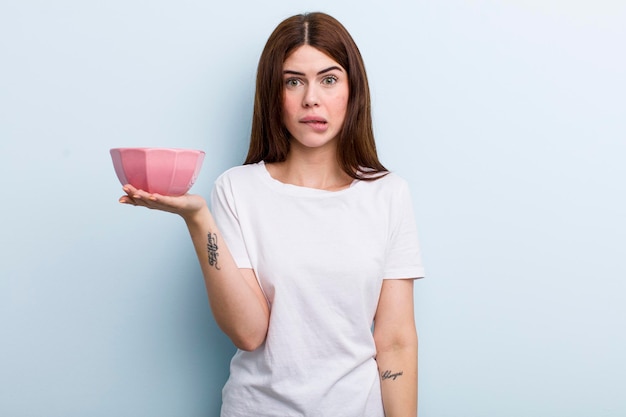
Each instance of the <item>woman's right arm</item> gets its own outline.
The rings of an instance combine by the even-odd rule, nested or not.
[[[252,269],[242,269],[238,268],[203,198],[196,195],[186,195],[179,197],[171,197],[148,193],[127,185],[123,187],[126,194],[119,199],[121,203],[143,206],[179,214],[184,220],[188,228],[203,274],[210,305],[217,324],[239,349],[250,351],[254,350],[264,342],[267,332],[270,312],[268,304]]]

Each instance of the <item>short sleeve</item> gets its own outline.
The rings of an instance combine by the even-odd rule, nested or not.
[[[389,237],[386,255],[385,265],[383,278],[388,279],[411,279],[424,277],[424,271],[418,237],[417,229],[410,192],[407,182],[402,180],[397,186],[393,193],[390,203],[390,224]]]
[[[237,207],[231,181],[224,174],[216,180],[211,196],[211,206],[213,216],[231,254],[235,262],[239,268],[251,268],[251,264],[244,240],[240,222],[237,211]]]

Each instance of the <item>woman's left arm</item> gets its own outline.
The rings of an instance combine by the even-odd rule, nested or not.
[[[386,417],[417,417],[417,355],[418,343],[414,317],[413,290],[413,279],[386,279],[383,283],[374,323],[374,336],[377,352],[377,361],[381,382],[383,403]]]

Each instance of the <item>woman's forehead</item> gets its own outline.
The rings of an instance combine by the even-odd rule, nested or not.
[[[283,63],[283,69],[297,70],[299,68],[313,70],[316,68],[319,70],[333,66],[337,67],[343,71],[346,71],[340,64],[327,54],[319,49],[309,45],[302,45],[294,50],[291,54],[289,54]]]

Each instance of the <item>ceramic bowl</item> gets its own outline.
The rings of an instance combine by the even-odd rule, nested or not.
[[[169,148],[112,148],[110,152],[116,174],[122,185],[130,184],[139,189],[152,193],[170,196],[177,196],[185,194],[192,186],[197,178],[205,155],[203,151],[196,150]]]

